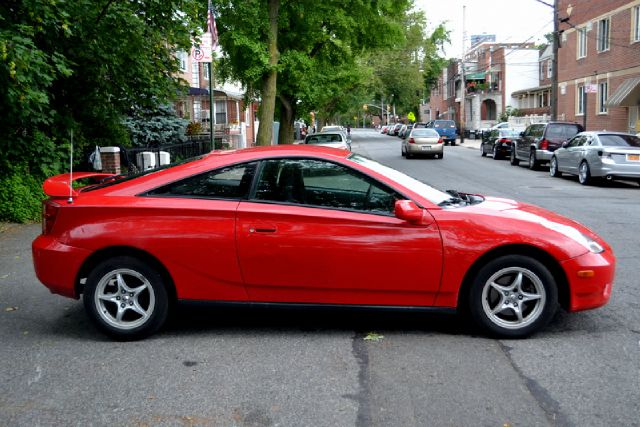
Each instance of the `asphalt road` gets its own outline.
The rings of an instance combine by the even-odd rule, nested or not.
[[[619,261],[611,303],[601,309],[573,314],[559,313],[546,330],[526,340],[496,340],[473,335],[473,331],[453,316],[321,311],[219,309],[183,307],[165,331],[138,343],[109,342],[90,324],[79,302],[52,295],[36,280],[31,263],[30,242],[39,232],[39,225],[8,225],[0,233],[0,425],[25,425],[316,426],[523,426],[550,425],[571,426],[640,425],[640,284],[637,278],[640,250],[635,233],[640,229],[640,189],[635,183],[583,187],[574,179],[551,179],[546,171],[535,172],[480,156],[476,142],[445,148],[445,158],[406,160],[400,156],[400,140],[370,131],[353,130],[353,149],[441,188],[514,198],[537,204],[571,217],[594,229],[612,245]]]

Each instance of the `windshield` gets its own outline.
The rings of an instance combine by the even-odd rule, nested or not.
[[[315,134],[307,137],[304,144],[334,144],[342,142],[342,138],[340,134],[329,134],[319,133],[321,134]]]
[[[362,165],[391,179],[397,183],[417,193],[428,200],[437,205],[452,198],[452,196],[434,188],[420,181],[401,172],[381,164],[375,161],[360,155],[354,154],[349,157],[349,160]]]

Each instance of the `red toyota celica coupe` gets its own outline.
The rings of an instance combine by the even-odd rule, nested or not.
[[[615,266],[613,251],[601,238],[582,225],[544,209],[511,200],[440,190],[360,155],[326,147],[293,145],[215,152],[179,165],[128,177],[91,173],[54,176],[42,185],[49,199],[44,202],[42,234],[32,244],[35,270],[40,281],[54,293],[73,298],[82,297],[87,312],[101,330],[116,339],[138,339],[158,331],[176,301],[212,301],[220,303],[274,304],[438,310],[465,312],[490,335],[502,337],[524,337],[542,328],[552,317],[558,306],[572,312],[606,305],[611,292]],[[71,189],[71,181],[97,179],[96,183]]]

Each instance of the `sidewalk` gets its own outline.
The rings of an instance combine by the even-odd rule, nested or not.
[[[464,143],[460,143],[460,138],[456,138],[456,145],[460,145],[459,146],[468,148],[478,150],[480,149],[481,141],[481,139],[473,139],[465,138]]]

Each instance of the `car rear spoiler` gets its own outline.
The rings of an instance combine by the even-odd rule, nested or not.
[[[75,172],[77,173],[69,174],[71,173],[57,175],[46,179],[42,186],[45,194],[50,197],[73,197],[78,196],[78,192],[71,187],[72,182],[82,179],[93,178],[97,180],[106,178],[116,175],[109,173],[85,172]]]

